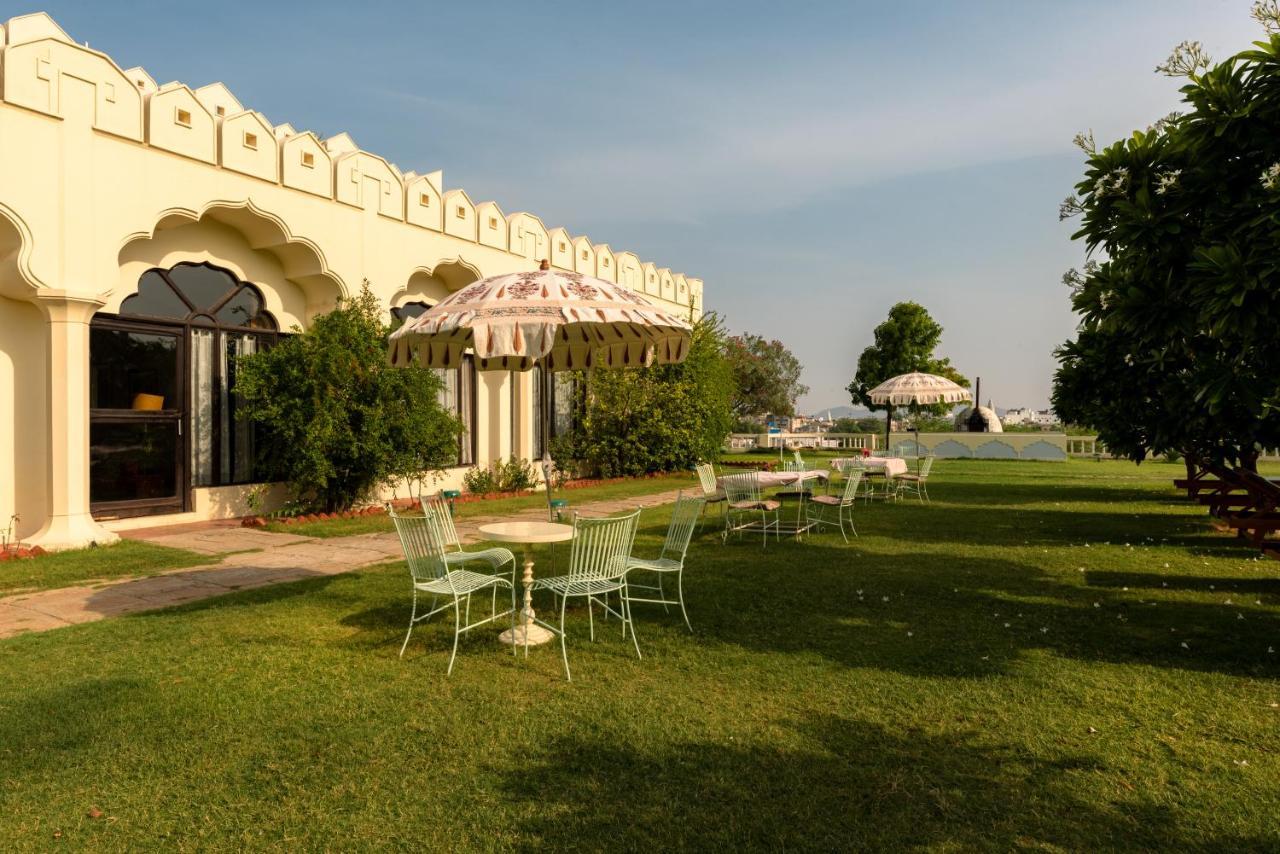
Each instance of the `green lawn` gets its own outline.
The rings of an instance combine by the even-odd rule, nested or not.
[[[174,569],[217,562],[219,558],[185,550],[165,547],[138,541],[123,540],[111,545],[49,554],[27,559],[0,562],[0,596],[22,591],[50,589],[135,576],[147,576]]]
[[[1181,466],[1082,462],[1055,464],[939,461],[932,504],[858,507],[859,538],[847,547],[832,533],[798,543],[721,542],[710,529],[694,542],[686,586],[695,633],[651,607],[638,615],[643,661],[616,633],[616,622],[589,643],[583,611],[570,624],[574,682],[564,682],[557,649],[541,648],[516,661],[485,628],[463,643],[452,678],[444,677],[450,633],[435,622],[417,631],[403,660],[396,658],[408,614],[407,576],[401,564],[236,594],[192,606],[0,641],[0,843],[6,849],[46,849],[56,841],[78,848],[577,849],[1208,850],[1280,849],[1280,652],[1280,568],[1217,532],[1169,486]],[[645,513],[641,553],[658,548],[667,511]]]
[[[679,474],[603,483],[593,486],[557,491],[555,495],[568,501],[571,507],[589,502],[627,498],[682,488],[693,490],[698,488],[696,476],[690,472]],[[266,530],[322,538],[392,531],[393,527],[389,518],[384,514],[286,525],[277,522],[268,524]],[[534,508],[546,508],[546,493],[540,490],[523,496],[456,504],[456,518],[501,515]]]

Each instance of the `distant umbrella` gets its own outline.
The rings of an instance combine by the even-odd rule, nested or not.
[[[886,420],[886,450],[888,449],[893,407],[905,405],[933,405],[941,403],[956,403],[970,400],[971,396],[967,390],[945,377],[919,372],[912,372],[893,377],[883,382],[871,390],[868,395],[874,405],[888,405]],[[916,447],[918,452],[918,429],[916,429]]]

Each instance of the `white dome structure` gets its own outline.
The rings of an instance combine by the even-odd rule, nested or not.
[[[976,407],[978,417],[985,423],[985,432],[996,433],[1002,433],[1003,429],[999,418],[992,408],[985,406]],[[974,414],[974,407],[965,407],[956,414],[954,418],[955,429],[959,432],[971,432],[970,420]]]

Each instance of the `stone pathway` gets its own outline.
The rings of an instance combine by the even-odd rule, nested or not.
[[[209,523],[159,529],[141,529],[125,533],[130,538],[209,555],[225,555],[220,561],[207,566],[175,570],[149,577],[106,581],[86,585],[0,597],[0,638],[178,605],[244,590],[311,577],[328,576],[404,557],[395,533],[378,533],[323,539]],[[574,505],[575,509],[594,515],[605,515],[675,502],[677,490],[630,498]],[[535,508],[504,516],[471,517],[457,521],[458,536],[466,543],[479,541],[478,526],[511,518],[545,519],[545,509]]]

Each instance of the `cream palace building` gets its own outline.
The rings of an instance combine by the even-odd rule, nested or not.
[[[113,541],[123,527],[241,515],[253,482],[253,427],[235,414],[234,359],[313,319],[368,282],[394,323],[481,277],[536,268],[540,260],[626,285],[668,309],[694,319],[702,313],[702,282],[544,223],[531,213],[504,213],[494,201],[473,202],[462,188],[445,188],[441,172],[410,173],[359,147],[346,133],[323,140],[244,107],[224,85],[157,84],[142,68],[120,69],[110,57],[75,42],[45,14],[13,18],[0,27],[0,531],[17,515],[15,534],[26,542],[56,549]],[[536,458],[553,419],[555,390],[527,375],[463,370],[448,375],[447,401],[470,428],[443,486],[457,486],[466,467],[510,456]]]

